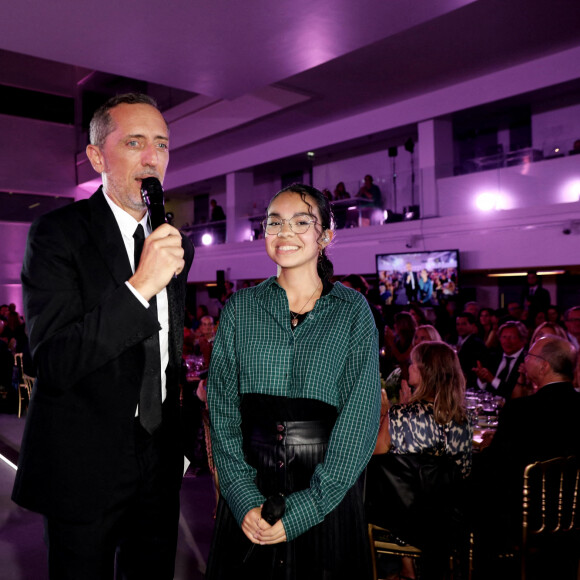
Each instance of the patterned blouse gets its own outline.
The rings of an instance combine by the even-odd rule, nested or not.
[[[219,473],[221,491],[239,524],[250,509],[257,507],[265,500],[254,483],[256,472],[245,460],[243,452],[240,405],[241,397],[249,393],[318,400],[333,406],[338,415],[329,443],[324,462],[317,466],[311,480],[310,488],[288,495],[283,522],[287,537],[291,540],[318,523],[337,506],[365,468],[375,446],[380,416],[380,378],[378,366],[378,333],[367,302],[361,294],[336,283],[328,294],[321,297],[303,322],[292,330],[286,293],[273,276],[256,287],[239,290],[229,299],[222,313],[213,349],[207,388],[214,459]]]
[[[464,477],[469,475],[472,462],[472,448],[473,428],[469,420],[462,424],[450,422],[442,426],[435,421],[433,402],[418,401],[404,405],[394,405],[389,410],[389,430],[391,438],[391,448],[389,452],[397,454],[420,453],[424,452],[438,455],[445,454],[454,455]]]

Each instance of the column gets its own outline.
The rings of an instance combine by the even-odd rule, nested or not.
[[[246,215],[244,199],[251,199],[252,192],[254,185],[252,171],[240,171],[238,172],[230,173],[226,175],[226,206],[225,211],[227,220],[226,231],[226,241],[231,242],[249,241],[250,223]]]
[[[439,215],[437,179],[453,175],[454,158],[452,122],[450,118],[424,120],[418,124],[418,141],[420,184],[420,203],[421,217],[434,217]]]

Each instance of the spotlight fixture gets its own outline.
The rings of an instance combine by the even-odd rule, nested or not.
[[[404,207],[403,214],[405,222],[406,221],[419,219],[420,215],[420,210],[419,205],[412,205]]]
[[[204,233],[201,239],[202,245],[207,246],[212,245],[213,241],[213,236],[209,233]]]

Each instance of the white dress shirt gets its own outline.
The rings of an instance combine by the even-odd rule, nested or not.
[[[135,272],[134,253],[134,240],[133,236],[138,225],[142,224],[146,238],[151,232],[146,214],[139,223],[130,215],[112,201],[107,194],[103,194],[114,215],[122,236],[133,273]],[[161,382],[162,402],[166,397],[166,371],[169,360],[168,341],[169,319],[167,293],[165,288],[156,295],[158,318],[161,329],[159,332],[159,337],[161,368]],[[126,280],[126,285],[145,308],[149,308],[149,302]]]
[[[519,357],[524,349],[523,348],[518,351],[510,355],[503,354],[502,359],[496,371],[495,376],[491,383],[489,383],[495,391],[499,388],[501,381],[498,377],[501,373],[507,364],[506,360],[506,356],[508,356],[512,359],[510,364],[511,365],[508,377],[506,377],[506,382],[510,375],[511,376],[513,372],[517,372],[516,366],[516,362]],[[480,389],[485,389],[488,383],[486,383],[478,379],[477,381]]]

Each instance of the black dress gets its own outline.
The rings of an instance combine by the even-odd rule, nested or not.
[[[224,499],[220,497],[206,577],[210,580],[224,579],[281,580],[363,580],[371,577],[370,550],[367,539],[360,481],[349,490],[342,501],[322,522],[291,541],[269,546],[255,545],[246,538]],[[308,399],[295,399],[266,395],[249,394],[242,397],[241,413],[246,461],[257,470],[257,486],[265,497],[281,492],[285,495],[307,488],[316,465],[323,461],[337,412],[334,407],[320,401]]]

